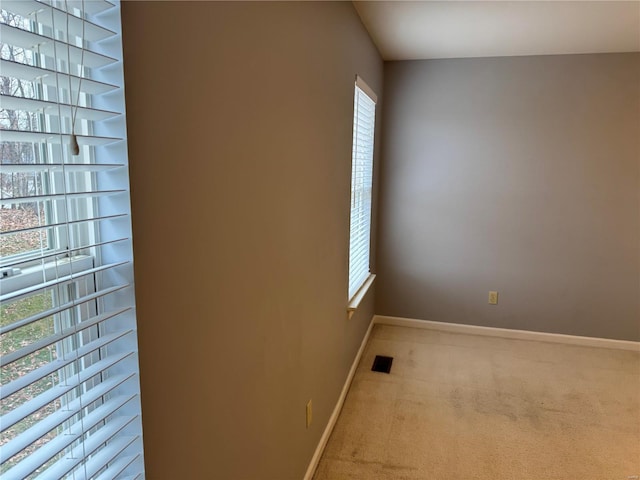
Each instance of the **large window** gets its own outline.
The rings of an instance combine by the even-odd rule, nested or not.
[[[355,86],[352,161],[351,195],[350,234],[349,263],[349,299],[352,299],[365,284],[370,276],[370,252],[373,162],[376,96],[361,78],[357,77]]]
[[[128,170],[124,104],[120,10],[118,0],[3,0],[0,4],[0,424],[0,478],[5,479],[143,479],[142,438],[132,260]]]

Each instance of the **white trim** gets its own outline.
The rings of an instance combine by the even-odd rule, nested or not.
[[[603,348],[636,351],[640,351],[640,342],[570,335],[553,333],[549,333],[480,326],[450,323],[396,317],[375,315],[372,323],[377,324],[435,330],[457,333],[470,334],[535,341],[540,341]]]
[[[368,276],[349,302],[347,306],[348,318],[351,318],[368,292],[376,277],[376,274],[369,274]]]
[[[321,457],[339,416],[345,401],[349,389],[361,358],[371,333],[374,323],[375,316],[372,318],[358,351],[355,357],[350,370],[345,381],[344,386],[321,438],[319,442],[306,472],[303,480],[312,480]]]
[[[368,86],[364,80],[358,75],[356,75],[356,79],[355,83],[357,87],[361,89],[365,94],[371,98],[376,105],[377,103],[377,96],[374,92],[372,88]]]
[[[78,255],[76,256],[50,260],[45,263],[21,269],[13,275],[0,279],[0,300],[4,301],[14,293],[42,283],[50,282],[64,277],[81,276],[83,271],[93,268],[93,257],[88,255]]]

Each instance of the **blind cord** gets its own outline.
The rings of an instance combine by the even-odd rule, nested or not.
[[[69,77],[69,98],[71,113],[71,126],[70,145],[72,156],[78,156],[80,152],[77,136],[75,132],[75,124],[77,112],[79,104],[83,78],[84,74],[84,55],[85,49],[84,47],[85,37],[84,0],[82,0],[81,23],[82,27],[81,32],[81,52],[78,88],[75,105],[73,103],[73,97],[71,85],[71,72],[70,51],[69,28],[69,12],[67,0],[65,1],[67,36],[67,65]]]
[[[62,157],[62,177],[65,199],[64,203],[67,249],[67,254],[69,261],[69,276],[71,281],[66,291],[67,297],[72,305],[70,312],[74,323],[73,327],[77,329],[76,304],[77,291],[74,280],[73,261],[71,253],[73,248],[72,241],[72,233],[69,222],[70,218],[70,209],[68,196],[69,186],[66,171],[66,163]],[[69,14],[68,1],[64,0],[66,19],[67,69],[69,89],[69,105],[71,116],[71,134],[70,138],[71,154],[75,156],[79,155],[79,148],[74,129],[73,104],[73,97],[71,83]],[[76,376],[79,388],[82,384],[81,377],[82,370],[78,349],[71,346],[71,351],[67,352],[67,344],[63,341],[62,346],[64,357],[74,355],[75,372],[68,376],[64,374],[64,380],[66,384],[71,376]],[[83,390],[81,389],[77,397],[81,413],[85,407],[84,403]],[[82,435],[80,444],[83,459],[87,458],[86,446]],[[85,433],[85,416],[80,414],[79,422],[81,431]],[[81,88],[80,84],[83,72],[82,67],[83,56],[81,59],[80,81],[78,87],[78,102]],[[55,39],[55,16],[52,9],[52,24],[53,34]],[[60,277],[58,269],[58,260],[55,264],[56,279]],[[54,44],[54,55],[57,71],[57,60],[56,49]],[[82,37],[82,50],[84,53],[84,27]],[[58,91],[58,107],[60,116],[60,96]],[[86,462],[82,461],[85,475],[86,475]],[[61,299],[59,290],[56,294],[56,298]],[[62,141],[61,137],[61,155],[63,156]],[[72,474],[75,479],[75,469],[74,469]],[[60,128],[62,138],[62,122]],[[56,72],[56,81],[59,76]],[[84,4],[82,14],[84,15]]]

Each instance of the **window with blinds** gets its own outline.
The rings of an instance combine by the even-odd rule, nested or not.
[[[353,297],[363,285],[370,274],[370,250],[373,161],[375,116],[377,97],[358,75],[355,86],[353,135],[351,189],[350,238],[349,259],[349,299]]]
[[[0,219],[0,479],[140,479],[144,478],[133,276],[120,17],[118,0],[2,0],[0,7]],[[72,138],[77,138],[78,150],[74,151]]]

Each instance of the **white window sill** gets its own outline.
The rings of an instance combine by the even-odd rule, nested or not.
[[[354,295],[349,302],[347,308],[348,318],[351,318],[368,292],[376,277],[376,274],[369,274],[368,278],[367,278],[363,284]]]

